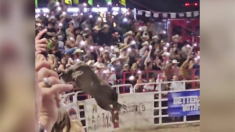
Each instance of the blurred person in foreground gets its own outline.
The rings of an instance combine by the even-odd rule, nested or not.
[[[36,116],[35,120],[35,124],[36,128],[35,132],[40,131],[44,131],[51,132],[54,125],[58,119],[58,115],[61,104],[59,94],[65,92],[73,90],[73,86],[69,84],[64,84],[64,82],[60,80],[58,74],[52,70],[51,69],[51,63],[47,62],[44,56],[39,54],[43,49],[45,50],[42,44],[43,44],[42,39],[40,39],[45,32],[41,31],[36,37],[35,41],[36,53],[36,57],[35,64],[36,62],[35,73],[35,90],[36,94],[35,95],[36,104],[35,111],[36,109],[35,116]]]
[[[58,114],[58,118],[56,122],[53,127],[52,131],[50,132],[85,132],[84,128],[82,126],[81,122],[77,120],[72,120],[69,116],[68,112],[66,110],[62,109],[60,109]]]

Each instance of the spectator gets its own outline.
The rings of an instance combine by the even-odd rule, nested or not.
[[[106,23],[102,28],[102,30],[99,35],[100,40],[98,44],[101,46],[106,45],[110,46],[111,44],[110,45],[111,40],[111,36],[109,31],[109,27]]]
[[[77,48],[76,46],[75,48],[75,42],[73,38],[70,39],[66,41],[65,50],[65,54],[72,55],[73,53]]]
[[[139,54],[140,56],[144,56],[144,54],[147,49],[149,45],[148,41],[146,41],[143,43],[142,44],[143,47],[140,49]]]
[[[74,23],[75,22],[71,21],[69,23],[69,28],[66,29],[66,32],[67,40],[72,39],[76,38],[75,37],[74,30]]]
[[[93,28],[92,37],[95,44],[98,44],[99,40],[99,34],[100,28],[97,26],[96,26]]]
[[[84,61],[83,55],[82,55],[84,51],[80,49],[76,49],[73,53],[73,60],[82,61]]]
[[[50,17],[45,17],[42,12],[36,20],[37,33],[45,28],[44,23],[48,26],[49,32],[46,31],[46,37],[49,33],[47,50],[43,51],[39,50],[38,52],[43,52],[55,70],[62,71],[64,70],[78,61],[83,61],[94,67],[94,71],[98,65],[104,65],[104,68],[98,68],[97,72],[104,74],[103,78],[108,81],[111,78],[110,84],[123,83],[130,83],[134,85],[138,80],[147,81],[150,79],[156,80],[160,74],[164,74],[164,81],[172,81],[173,76],[176,75],[181,79],[191,79],[195,74],[197,79],[199,76],[199,71],[200,63],[199,65],[200,56],[194,53],[198,50],[195,45],[185,41],[178,35],[172,36],[172,41],[167,41],[168,36],[164,32],[156,33],[154,30],[153,22],[146,20],[144,23],[139,20],[133,20],[132,17],[128,17],[127,21],[123,21],[124,16],[121,13],[115,16],[111,13],[104,19],[102,15],[97,17],[93,14],[93,18],[87,15],[90,13],[80,14],[75,13],[71,15],[66,12],[68,6],[62,6],[62,11],[51,11],[48,15]],[[122,79],[124,81],[114,81],[114,73],[116,73],[116,79],[118,80]],[[191,70],[195,69],[194,72]]]
[[[185,90],[185,86],[183,82],[179,82],[179,80],[177,76],[175,75],[174,74],[172,81],[173,81],[170,86],[170,89],[173,91]]]
[[[104,72],[106,67],[105,66],[103,63],[98,63],[95,65],[96,69],[95,73],[101,78],[105,80],[106,80],[106,76],[105,73],[107,72]]]

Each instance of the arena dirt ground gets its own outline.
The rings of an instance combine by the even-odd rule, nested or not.
[[[129,129],[117,131],[115,132],[200,132],[200,124],[198,123],[193,123],[195,124],[191,124],[175,125],[165,126],[158,128],[157,127],[152,129],[146,130],[131,130]]]

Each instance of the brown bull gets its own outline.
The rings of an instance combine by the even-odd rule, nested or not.
[[[83,62],[77,62],[76,64],[70,67],[63,73],[62,73],[60,77],[67,83],[70,82],[74,82],[76,87],[77,88],[78,88],[85,92],[94,98],[99,106],[103,109],[107,111],[110,111],[112,115],[112,117],[114,117],[114,110],[120,111],[121,107],[125,108],[125,106],[117,102],[118,100],[118,95],[115,90],[112,89],[111,86],[97,76],[91,68],[90,66]],[[113,124],[115,119],[113,118],[112,118]],[[111,106],[112,104],[112,108]]]

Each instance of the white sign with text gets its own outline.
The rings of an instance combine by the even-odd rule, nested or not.
[[[126,106],[126,109],[121,109],[117,116],[118,116],[119,120],[117,123],[113,124],[112,122],[112,118],[111,113],[102,109],[97,105],[95,100],[94,99],[90,99],[86,100],[84,105],[85,107],[85,111],[86,121],[88,132],[92,132],[107,131],[113,130],[115,128],[125,128],[136,127],[140,127],[148,125],[153,125],[154,123],[153,115],[154,111],[154,101],[153,103],[154,98],[154,94],[150,93],[142,93],[138,94],[127,94],[119,95],[119,99],[118,102]]]

